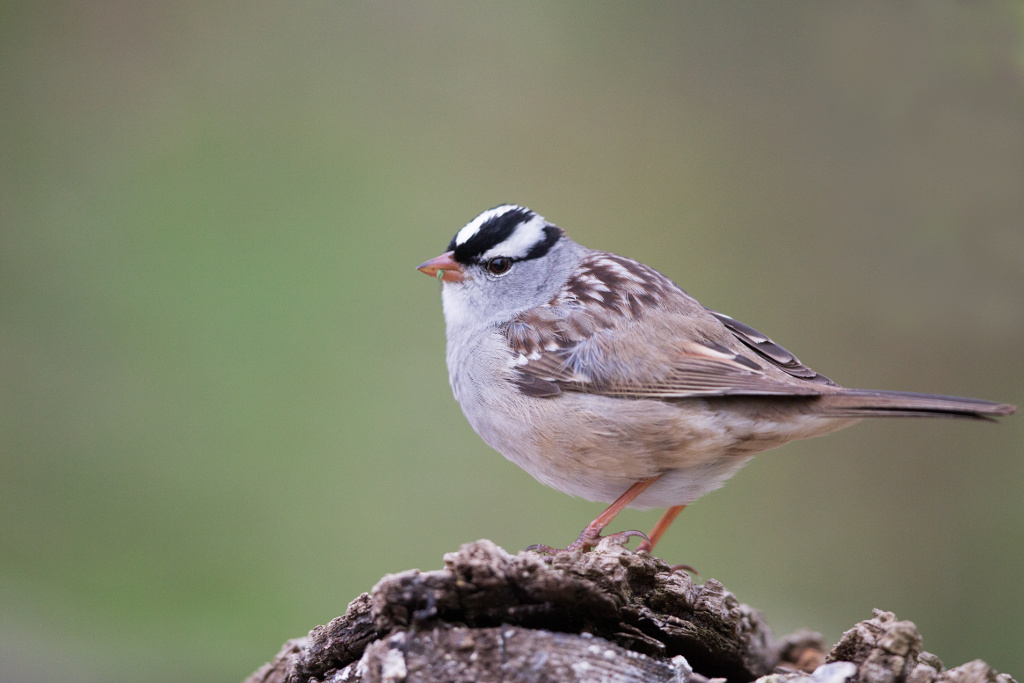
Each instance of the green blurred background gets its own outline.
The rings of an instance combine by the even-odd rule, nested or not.
[[[282,642],[334,617],[386,572],[441,566],[442,553],[484,536],[514,551],[534,542],[565,544],[602,508],[543,487],[485,446],[468,427],[448,389],[438,285],[414,271],[479,211],[504,202],[526,203],[587,245],[627,254],[662,270],[703,302],[763,330],[840,384],[978,396],[1024,404],[1024,14],[1018,2],[798,3],[149,3],[3,2],[0,33],[0,674],[3,681],[239,680],[274,654]],[[658,549],[667,560],[692,564],[765,612],[778,634],[809,626],[831,639],[879,606],[918,623],[928,648],[950,665],[981,657],[1002,671],[1024,676],[1024,417],[994,425],[943,421],[876,422],[760,456],[724,488],[687,510]],[[628,512],[614,528],[648,528],[659,514]]]

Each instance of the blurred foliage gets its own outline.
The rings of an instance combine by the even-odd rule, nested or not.
[[[1024,404],[1024,16],[1017,2],[778,3],[144,3],[4,3],[0,27],[0,674],[2,680],[238,680],[275,653],[280,643],[330,619],[385,572],[440,566],[442,553],[481,536],[510,548],[568,541],[602,508],[544,488],[488,449],[468,428],[448,390],[438,286],[414,271],[480,210],[507,201],[529,204],[585,244],[638,257],[674,278],[705,303],[770,333],[813,366],[844,384],[974,395]],[[918,623],[928,648],[952,665],[977,656],[1019,677],[1024,674],[1021,561],[1024,544],[1024,423],[1019,416],[999,424],[879,422],[761,456],[724,488],[686,511],[659,549],[666,558],[694,565],[766,611],[779,633],[810,626],[832,638],[879,606]],[[628,512],[616,527],[649,527],[658,514]]]

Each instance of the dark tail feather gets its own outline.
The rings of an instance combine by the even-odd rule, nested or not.
[[[970,398],[903,392],[851,389],[845,389],[840,393],[821,396],[825,413],[831,416],[856,418],[865,417],[932,417],[992,420],[996,417],[1014,414],[1017,406]]]

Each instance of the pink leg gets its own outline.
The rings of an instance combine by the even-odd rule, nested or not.
[[[642,542],[638,548],[638,552],[641,551],[651,552],[664,533],[679,514],[686,506],[684,505],[669,507],[651,531],[647,540]]]
[[[642,480],[635,483],[584,529],[578,538],[565,549],[568,551],[587,550],[593,547],[600,538],[600,534],[607,525],[630,503],[661,477],[658,476]]]

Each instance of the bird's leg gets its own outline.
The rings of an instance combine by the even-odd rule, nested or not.
[[[600,533],[624,508],[660,478],[661,474],[635,483],[582,531],[579,537],[566,548],[567,551],[588,550],[594,547],[601,538]]]
[[[636,552],[644,551],[651,552],[664,533],[679,514],[686,506],[684,505],[679,505],[668,508],[653,528],[649,534],[647,540],[641,542]]]

